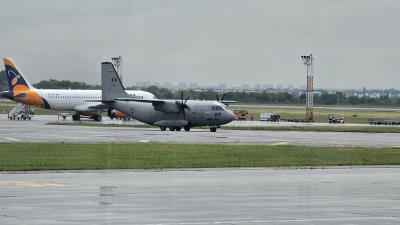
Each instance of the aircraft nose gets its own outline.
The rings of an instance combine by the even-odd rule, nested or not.
[[[232,111],[228,111],[228,120],[229,122],[228,123],[234,120],[235,120],[235,116],[233,112]]]

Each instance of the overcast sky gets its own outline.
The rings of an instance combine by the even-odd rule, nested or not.
[[[225,83],[232,85],[266,83],[272,84],[299,85],[305,84],[305,68],[301,63],[300,55],[311,53],[315,56],[315,88],[361,88],[365,85],[369,88],[400,88],[399,70],[400,66],[400,1],[396,0],[269,0],[128,0],[110,0],[20,1],[0,0],[1,5],[0,22],[0,55],[12,58],[31,82],[37,82],[44,79],[71,79],[96,84],[100,84],[100,63],[114,56],[124,56],[125,83],[131,85],[138,81],[181,82],[205,84]]]

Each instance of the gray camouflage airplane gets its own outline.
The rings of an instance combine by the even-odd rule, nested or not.
[[[187,132],[193,127],[200,126],[209,126],[211,132],[215,132],[220,125],[227,124],[234,120],[234,115],[224,103],[232,103],[235,101],[225,101],[221,100],[215,101],[189,100],[189,95],[185,100],[181,92],[181,100],[145,99],[139,99],[137,96],[128,94],[125,90],[113,65],[111,62],[103,62],[101,66],[102,80],[102,102],[106,104],[111,108],[118,110],[129,116],[134,118],[143,123],[160,127],[161,131],[165,131],[168,127],[172,131],[180,131],[182,127]]]

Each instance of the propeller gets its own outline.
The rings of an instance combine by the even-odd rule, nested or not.
[[[180,96],[180,101],[176,101],[177,104],[179,109],[178,114],[183,112],[184,118],[185,116],[184,110],[186,109],[190,110],[190,107],[186,104],[187,102],[190,98],[190,96],[187,96],[185,99],[184,96],[183,91],[181,91]]]
[[[220,98],[218,93],[217,96],[217,101],[223,103],[224,102],[225,94],[226,93],[223,93],[221,99]]]
[[[217,101],[227,106],[228,108],[229,106],[229,104],[236,103],[237,103],[237,101],[229,100],[225,100],[225,93],[223,93],[221,99],[218,93],[217,96]]]

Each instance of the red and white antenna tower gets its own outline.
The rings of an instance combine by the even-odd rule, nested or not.
[[[309,121],[314,121],[314,117],[313,100],[313,77],[314,73],[313,68],[313,58],[312,54],[308,54],[310,55],[301,56],[304,65],[306,65],[307,69],[307,81],[306,100],[306,120]]]
[[[116,72],[117,72],[119,77],[122,83],[123,81],[123,61],[122,56],[118,56],[120,57],[113,57],[111,58],[114,66],[116,68]]]

